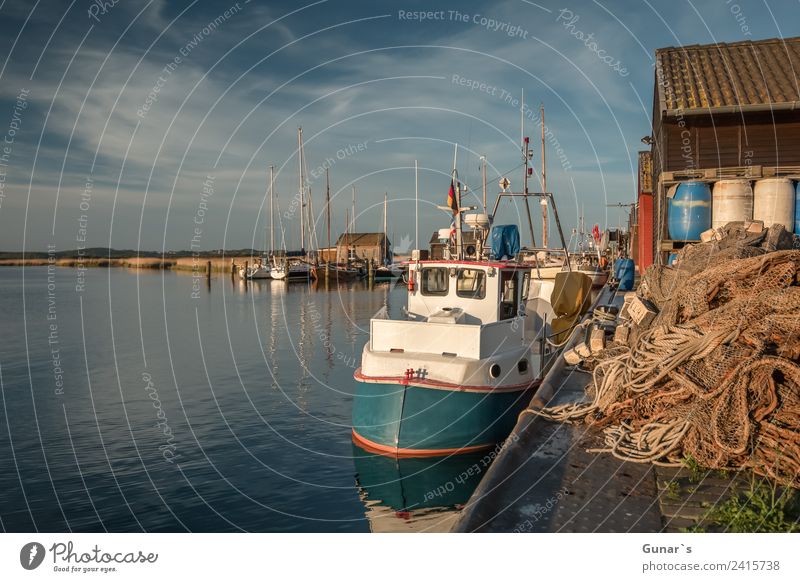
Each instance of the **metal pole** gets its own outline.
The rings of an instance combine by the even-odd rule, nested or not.
[[[545,162],[545,122],[544,105],[540,104],[541,130],[542,165],[542,189],[545,194],[547,191]],[[542,213],[543,245],[546,249],[548,245],[548,231],[547,208],[547,204],[542,204],[541,207]],[[541,199],[546,201],[546,198]]]
[[[570,262],[569,255],[563,233],[556,206],[554,202],[552,194],[545,193],[545,195],[552,202],[553,208],[554,217],[559,235],[564,249],[566,266],[567,266],[569,271],[571,271],[571,266]]]

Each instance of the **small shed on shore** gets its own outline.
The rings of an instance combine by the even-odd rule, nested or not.
[[[338,262],[345,262],[348,258],[369,261],[373,261],[378,264],[382,264],[386,261],[391,261],[392,256],[391,249],[391,244],[384,233],[347,233],[340,235],[336,245],[336,253]]]

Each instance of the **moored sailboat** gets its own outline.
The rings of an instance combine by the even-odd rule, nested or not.
[[[306,211],[306,186],[304,172],[305,161],[302,134],[302,128],[298,128],[298,144],[300,219],[300,229],[301,245],[300,256],[295,258],[289,258],[285,251],[281,258],[273,254],[270,275],[272,279],[291,281],[310,281],[314,268],[306,260],[306,253],[305,249],[306,235],[305,215]]]

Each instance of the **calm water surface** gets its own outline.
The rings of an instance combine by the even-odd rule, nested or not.
[[[82,291],[76,290],[77,270],[36,268],[0,268],[0,526],[6,531],[345,531],[446,529],[479,480],[479,476],[463,477],[465,469],[483,467],[479,458],[465,457],[441,461],[397,460],[366,454],[351,443],[350,418],[355,382],[352,377],[368,334],[368,320],[383,304],[396,314],[406,302],[404,286],[377,285],[372,291],[363,283],[328,288],[272,281],[246,283],[225,277],[196,281],[189,274],[113,269],[88,269]]]

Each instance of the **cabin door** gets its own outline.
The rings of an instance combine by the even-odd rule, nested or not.
[[[518,303],[517,274],[515,270],[507,269],[501,269],[501,295],[499,320],[503,320],[512,318],[516,316],[518,312]]]

